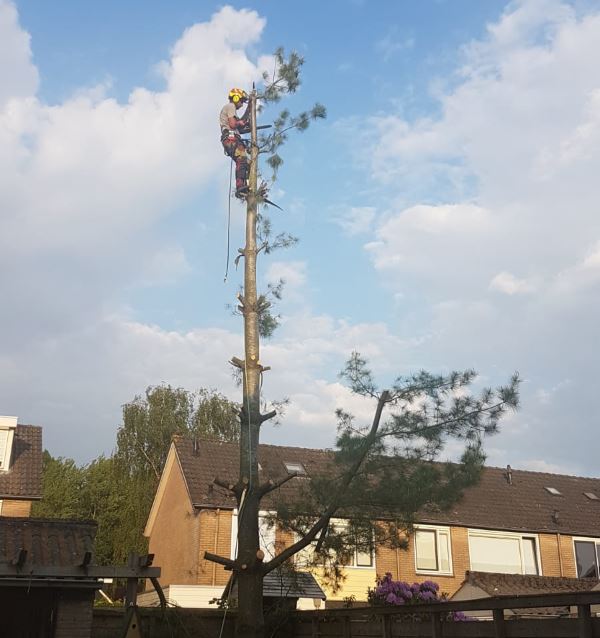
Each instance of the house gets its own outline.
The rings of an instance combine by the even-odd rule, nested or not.
[[[366,600],[367,588],[373,586],[377,577],[389,572],[396,578],[409,581],[436,580],[442,591],[452,594],[460,588],[467,571],[495,572],[575,578],[599,576],[597,550],[600,546],[600,479],[487,467],[479,484],[465,491],[463,498],[448,511],[424,511],[419,514],[414,533],[408,539],[407,550],[378,545],[372,553],[356,551],[352,560],[345,568],[345,580],[338,592],[320,583],[327,595],[327,606],[340,605],[345,597],[354,596],[357,601]],[[220,592],[228,579],[230,573],[203,558],[205,551],[231,557],[235,556],[236,504],[232,496],[213,482],[216,476],[222,481],[236,481],[239,461],[238,444],[206,440],[196,442],[182,437],[174,437],[145,529],[150,551],[162,568],[162,586],[185,586],[192,598],[202,591]],[[280,488],[278,498],[293,499],[302,482],[329,470],[333,453],[323,450],[267,445],[261,445],[259,451],[261,480],[277,480],[287,473],[300,474]],[[264,522],[261,526],[261,544],[267,556],[294,539]],[[276,506],[272,493],[264,499],[265,515]]]
[[[2,635],[16,638],[34,636],[54,636],[58,638],[89,638],[92,630],[92,615],[95,590],[100,588],[101,584],[97,579],[86,574],[82,564],[87,556],[91,555],[96,531],[96,524],[88,522],[9,517],[0,517],[0,595],[2,602]]]
[[[17,417],[0,416],[0,516],[30,516],[32,502],[41,499],[42,493],[42,431],[41,427],[17,424]]]

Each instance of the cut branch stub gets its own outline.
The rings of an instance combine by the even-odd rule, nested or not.
[[[233,560],[205,551],[204,555],[204,559],[224,566],[227,570],[232,570],[236,567],[236,563]]]
[[[233,366],[243,370],[245,366],[245,361],[240,359],[239,358],[235,356],[231,358],[230,362]]]

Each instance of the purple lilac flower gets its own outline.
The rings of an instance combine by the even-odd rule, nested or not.
[[[431,580],[426,580],[428,581],[424,581],[421,585],[421,589],[423,590],[427,590],[437,592],[439,589],[439,585]]]
[[[436,594],[431,591],[428,590],[420,592],[420,596],[421,600],[427,602],[435,601],[436,599]]]

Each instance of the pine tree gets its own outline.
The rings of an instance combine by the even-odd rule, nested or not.
[[[335,460],[336,477],[311,477],[304,498],[293,505],[282,503],[277,512],[278,525],[299,535],[299,540],[267,562],[259,544],[259,511],[262,498],[296,476],[289,475],[277,483],[259,483],[258,453],[261,424],[275,416],[275,411],[261,412],[261,377],[269,368],[260,360],[260,336],[270,336],[278,321],[271,313],[268,296],[257,293],[257,256],[295,241],[285,233],[272,238],[270,223],[258,209],[267,204],[265,187],[259,184],[259,155],[267,155],[266,164],[276,173],[284,163],[279,151],[291,130],[306,131],[311,121],[325,118],[325,108],[319,104],[293,117],[287,109],[281,112],[268,135],[257,136],[257,100],[269,105],[298,90],[303,58],[293,51],[287,57],[281,48],[275,54],[276,65],[274,75],[264,74],[264,90],[250,93],[251,132],[249,190],[246,200],[246,244],[239,252],[244,261],[244,284],[237,301],[244,325],[244,359],[233,357],[230,363],[239,369],[243,388],[240,416],[240,455],[239,476],[236,485],[215,478],[215,483],[235,494],[238,506],[237,556],[234,560],[206,552],[205,557],[230,569],[237,584],[237,637],[262,638],[264,634],[263,579],[266,574],[289,563],[295,554],[313,544],[316,557],[324,560],[333,553],[339,557],[351,546],[373,543],[373,515],[402,510],[406,515],[378,531],[399,540],[410,527],[412,515],[427,502],[445,506],[457,500],[462,489],[476,481],[484,459],[481,445],[482,435],[494,433],[503,414],[518,404],[518,379],[515,375],[507,386],[481,392],[478,398],[463,393],[476,377],[472,371],[436,376],[423,372],[407,378],[398,378],[389,390],[378,391],[365,361],[355,352],[342,373],[353,391],[377,402],[372,424],[366,429],[357,428],[351,415],[339,410],[340,430]],[[461,463],[436,466],[431,464],[449,437],[466,442]],[[353,519],[340,533],[330,522],[342,507]],[[397,507],[391,502],[403,487],[410,497]],[[410,480],[419,482],[419,489],[406,490]],[[390,470],[390,453],[396,461],[395,469]],[[339,559],[331,562],[339,572]],[[382,422],[384,412],[391,409],[389,416]]]

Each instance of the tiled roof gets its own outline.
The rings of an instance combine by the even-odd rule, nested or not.
[[[239,449],[237,444],[211,440],[200,440],[195,453],[193,440],[176,435],[174,441],[193,504],[236,508],[235,498],[227,491],[212,484],[215,476],[224,481],[236,483],[239,471]],[[315,476],[330,471],[333,458],[331,452],[323,450],[269,445],[260,445],[258,454],[261,481],[271,480],[276,481],[288,475],[284,462],[301,462],[305,468],[308,476]],[[294,478],[285,484],[278,490],[277,499],[294,498],[304,486],[305,478]],[[266,510],[275,502],[267,495],[261,503]]]
[[[0,499],[40,499],[42,495],[42,427],[30,425],[17,425],[14,435],[10,469],[6,471],[0,471]]]
[[[477,485],[465,491],[462,499],[447,511],[440,513],[422,513],[421,522],[432,522],[502,530],[576,534],[586,536],[600,536],[600,501],[589,500],[583,492],[591,492],[600,497],[600,479],[518,470],[512,469],[512,483],[508,482],[505,469],[486,467]],[[553,487],[559,490],[562,496],[554,496],[547,491],[545,487]]]
[[[27,553],[26,564],[31,564],[47,566],[68,567],[80,564],[86,551],[92,551],[97,528],[96,523],[89,521],[72,521],[48,519],[0,517],[0,562],[9,562],[13,560],[20,549],[25,549]]]
[[[600,580],[589,578],[580,579],[574,578],[494,573],[471,571],[467,571],[463,585],[468,584],[479,588],[492,597],[505,595],[510,596],[523,596],[530,595],[590,591],[600,587]],[[520,615],[543,615],[561,613],[568,613],[569,610],[558,607],[542,607],[544,608],[521,609],[512,610]]]
[[[511,482],[507,481],[506,469],[486,467],[478,485],[467,489],[459,502],[446,511],[421,511],[417,522],[453,525],[498,530],[561,533],[600,537],[600,500],[591,500],[583,493],[590,492],[600,497],[600,479],[526,471],[513,469]],[[205,440],[198,441],[196,453],[192,440],[176,436],[174,441],[193,504],[199,506],[235,507],[235,500],[224,490],[211,484],[214,478],[234,483],[238,480],[239,452],[237,444]],[[285,462],[298,462],[303,464],[309,477],[332,472],[333,453],[325,450],[267,445],[261,445],[259,449],[259,462],[261,466],[261,480],[276,480],[286,475]],[[293,499],[302,488],[306,479],[294,478],[282,487],[276,498]],[[562,496],[553,496],[545,487],[555,487]],[[275,502],[267,498],[263,503],[266,510]]]

